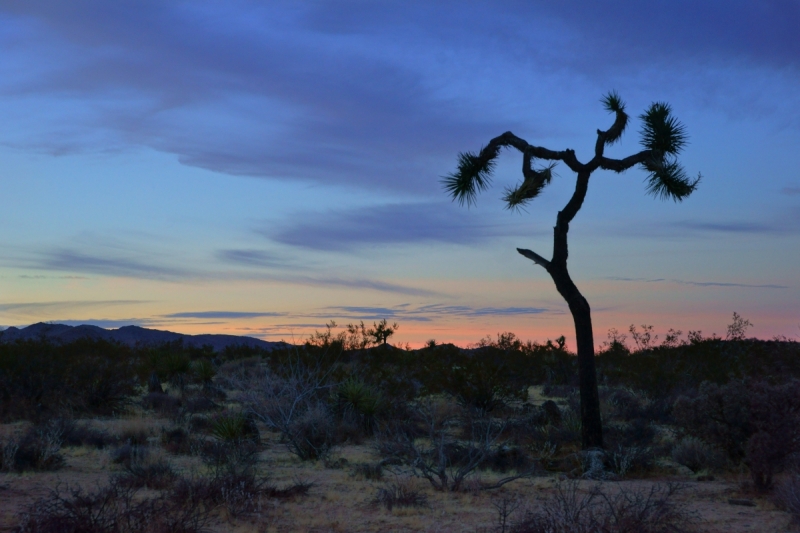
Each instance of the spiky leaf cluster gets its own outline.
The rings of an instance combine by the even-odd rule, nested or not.
[[[503,199],[507,204],[507,209],[513,209],[522,207],[530,200],[536,198],[547,184],[552,180],[554,163],[538,171],[534,170],[529,171],[523,182],[514,189],[507,188]]]
[[[470,152],[459,153],[457,171],[442,178],[446,191],[461,204],[471,205],[475,203],[478,192],[486,190],[491,182],[491,177],[495,164],[495,159],[498,154],[498,149],[488,147],[481,150],[480,154],[476,155]]]
[[[604,133],[603,140],[605,144],[610,145],[618,141],[621,137],[628,123],[628,116],[625,112],[625,105],[616,91],[611,91],[602,98],[601,102],[606,110],[616,115],[615,121],[611,128]]]
[[[687,142],[687,137],[684,125],[671,115],[671,108],[667,103],[655,102],[640,117],[643,123],[640,143],[647,149],[664,153],[676,155],[680,152]]]
[[[693,180],[689,178],[681,165],[675,160],[662,159],[651,161],[643,165],[649,172],[647,180],[647,193],[652,195],[662,200],[671,199],[675,201],[681,201],[693,193],[697,187],[701,179],[700,175]]]

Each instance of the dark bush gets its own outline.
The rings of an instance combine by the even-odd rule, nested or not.
[[[165,450],[170,453],[176,455],[180,454],[187,455],[192,452],[193,439],[185,428],[179,427],[168,428],[162,429],[161,439],[161,443]]]
[[[609,448],[613,448],[617,446],[630,447],[636,446],[641,447],[650,446],[654,441],[656,436],[656,432],[652,425],[648,420],[641,418],[634,418],[630,422],[616,423],[608,424],[604,429],[604,437]]]
[[[110,450],[109,453],[112,463],[117,464],[129,465],[132,462],[141,462],[147,459],[150,454],[149,448],[145,445],[138,445],[127,442]]]
[[[616,485],[617,490],[606,490],[603,484],[598,484],[586,494],[580,494],[577,481],[558,485],[555,495],[547,501],[540,510],[527,513],[525,518],[510,528],[511,533],[597,533],[601,532],[616,533],[643,533],[684,532],[693,531],[696,519],[684,506],[674,501],[673,495],[682,487],[670,484],[665,486],[654,485],[650,490],[631,490],[622,485]]]
[[[735,464],[744,459],[750,468],[754,486],[760,490],[767,490],[771,486],[774,474],[782,468],[785,461],[790,455],[797,452],[800,439],[800,381],[794,379],[781,385],[774,385],[764,382],[746,382],[735,380],[721,386],[703,382],[697,395],[691,398],[684,396],[677,400],[673,409],[673,416],[678,424],[688,434],[697,436],[713,445],[723,448]]]
[[[184,411],[189,414],[204,413],[221,409],[221,406],[216,403],[210,398],[206,396],[197,396],[186,400],[184,404]]]
[[[114,481],[104,487],[98,487],[94,492],[88,492],[79,487],[72,488],[59,485],[46,496],[37,500],[22,512],[19,526],[15,529],[16,533],[200,533],[208,522],[208,511],[199,506],[178,505],[163,495],[155,498],[137,498],[135,489]]]
[[[428,507],[428,496],[413,488],[408,480],[400,480],[394,483],[391,483],[379,489],[373,502],[383,506],[390,511],[395,507]]]
[[[688,436],[681,439],[673,448],[671,455],[672,459],[677,463],[687,467],[695,473],[704,470],[716,471],[724,467],[726,460],[725,454],[720,450],[714,448],[700,439],[695,437]]]
[[[251,440],[235,440],[231,441],[211,440],[202,442],[200,453],[203,462],[211,468],[215,476],[230,475],[237,476],[251,473],[258,462],[258,446]]]
[[[24,419],[36,421],[64,414],[112,415],[125,407],[129,397],[135,394],[138,380],[135,372],[136,358],[131,349],[124,346],[104,341],[82,339],[68,344],[56,344],[45,341],[20,341],[12,343],[0,343],[0,421],[9,422]]]
[[[157,392],[151,392],[144,396],[141,403],[143,408],[152,410],[163,416],[173,418],[177,416],[182,405],[182,401],[180,399],[165,393]]]
[[[378,481],[383,479],[384,466],[380,463],[360,463],[353,466],[351,473],[352,476],[367,480]]]
[[[530,456],[522,449],[516,446],[501,446],[489,452],[478,468],[489,469],[495,472],[504,473],[511,471],[523,472],[528,471],[533,468],[534,464]]]
[[[201,477],[193,478],[181,478],[176,481],[169,495],[170,499],[179,505],[211,509],[222,505],[230,517],[236,517],[249,514],[258,511],[261,505],[261,498],[290,499],[306,495],[313,484],[299,481],[282,489],[268,483],[266,479],[256,477],[254,473],[250,472],[236,474],[228,473],[208,478]]]
[[[167,488],[174,482],[177,476],[170,464],[162,459],[153,461],[141,460],[130,460],[125,465],[125,474],[119,477],[120,485],[138,489],[145,488],[160,490]]]
[[[68,447],[86,446],[101,449],[118,442],[118,439],[112,436],[106,431],[94,428],[85,423],[77,423],[70,419],[63,418],[50,421],[50,423],[60,425],[63,441],[63,446]]]
[[[62,467],[64,463],[64,458],[59,452],[63,443],[63,432],[59,423],[46,423],[31,427],[22,435],[18,437],[11,437],[4,441],[0,438],[0,471],[33,471],[56,470]]]
[[[692,397],[682,396],[677,399],[673,408],[673,416],[676,423],[686,434],[696,436],[711,444],[719,447],[725,451],[733,462],[737,463],[745,457],[747,441],[752,432],[752,426],[750,420],[750,409],[749,392],[743,382],[736,380],[723,385],[707,382],[702,383],[696,396]]]
[[[790,513],[794,525],[800,524],[800,474],[793,472],[784,481],[778,484],[774,491],[773,500],[778,508],[786,512]]]
[[[318,405],[311,408],[295,420],[290,423],[284,436],[288,440],[289,450],[302,460],[312,460],[323,459],[329,455],[335,445],[340,444],[336,438],[337,428],[332,416],[323,405]]]

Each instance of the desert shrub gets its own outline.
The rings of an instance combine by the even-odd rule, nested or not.
[[[154,429],[150,427],[145,423],[135,423],[124,426],[118,435],[118,439],[123,442],[136,446],[145,446],[149,443],[150,438],[154,436]]]
[[[655,455],[652,448],[645,446],[626,446],[618,445],[607,453],[607,462],[612,472],[621,478],[625,477],[632,474],[643,474],[649,471],[653,468],[655,461]]]
[[[597,484],[588,493],[581,495],[577,481],[557,485],[554,496],[547,500],[539,510],[527,513],[525,518],[510,528],[511,533],[595,533],[599,532],[618,533],[652,533],[692,531],[697,520],[683,505],[675,501],[674,496],[682,487],[673,484],[652,486],[649,490],[635,490],[619,485],[610,490],[602,484]]]
[[[289,424],[284,434],[290,451],[302,460],[314,460],[326,458],[337,443],[336,434],[337,427],[331,415],[324,404],[320,403],[311,407]]]
[[[645,417],[645,409],[649,401],[643,395],[628,388],[620,387],[608,389],[601,389],[601,400],[613,407],[613,417],[628,421],[635,419]]]
[[[758,490],[767,490],[772,487],[773,475],[782,469],[787,458],[798,451],[800,440],[800,381],[794,379],[780,385],[770,385],[764,382],[751,383],[749,396],[753,433],[748,439],[746,453],[746,461],[750,469],[752,481]]]
[[[210,432],[213,423],[211,419],[207,416],[199,415],[201,416],[191,416],[188,420],[188,426],[192,432],[206,433]]]
[[[119,482],[124,486],[138,489],[145,488],[159,490],[167,488],[173,483],[177,476],[169,463],[161,458],[150,460],[145,458],[138,460],[130,460],[125,463],[125,474],[119,477]]]
[[[51,419],[50,424],[58,425],[62,436],[63,446],[67,447],[88,446],[99,449],[102,449],[110,445],[118,442],[118,439],[112,436],[108,432],[92,427],[85,423],[77,423],[73,420],[67,418]]]
[[[685,436],[673,448],[671,455],[672,459],[677,463],[687,467],[695,473],[704,470],[709,470],[713,471],[718,470],[724,467],[726,460],[724,453],[720,450],[713,447],[698,438],[690,436]]]
[[[217,410],[222,407],[207,396],[195,396],[197,397],[187,398],[184,402],[183,409],[185,413],[193,414],[204,413]]]
[[[291,358],[275,371],[263,366],[248,370],[244,377],[226,377],[229,386],[242,391],[241,400],[248,415],[262,422],[270,428],[279,431],[290,452],[302,460],[325,459],[337,442],[338,429],[332,413],[327,409],[330,396],[330,377],[324,359],[315,359],[304,351],[298,351],[295,358]]]
[[[194,440],[188,431],[184,427],[177,426],[170,428],[163,428],[161,434],[160,440],[163,447],[168,453],[175,454],[182,454],[187,455],[191,453],[193,448]]]
[[[163,495],[153,498],[138,498],[136,489],[113,480],[110,484],[92,491],[85,491],[79,487],[58,486],[47,495],[35,501],[22,512],[19,526],[13,531],[22,533],[200,533],[208,522],[208,511],[198,506],[178,505]]]
[[[555,398],[568,398],[575,395],[578,390],[576,386],[569,384],[548,384],[543,387],[542,392],[544,396]]]
[[[150,392],[142,398],[141,404],[143,408],[152,410],[163,416],[173,418],[177,416],[182,405],[182,401],[180,399],[165,393],[159,392]]]
[[[241,475],[253,471],[258,461],[259,447],[250,439],[238,440],[214,440],[199,441],[199,453],[204,463],[210,467],[215,476],[228,475]]]
[[[713,445],[719,446],[727,452],[730,459],[736,463],[744,459],[750,468],[753,483],[758,490],[770,489],[774,474],[782,468],[786,458],[797,451],[800,440],[800,381],[792,380],[776,386],[765,382],[746,382],[735,380],[723,386],[704,382],[695,398],[682,397],[677,400],[673,409],[673,417],[686,433],[697,436]]]
[[[257,477],[253,471],[239,473],[226,473],[209,477],[179,478],[174,484],[168,496],[170,500],[181,506],[197,507],[207,509],[212,509],[222,506],[229,517],[234,518],[259,511],[264,499],[270,498],[279,499],[291,499],[306,495],[312,486],[311,483],[299,481],[283,488],[270,484],[267,479]]]
[[[488,453],[486,458],[482,461],[479,467],[483,469],[489,469],[494,472],[505,473],[512,471],[523,472],[530,471],[534,466],[532,459],[523,449],[517,446],[507,446],[499,446]]]
[[[711,444],[722,448],[734,463],[741,461],[746,455],[746,443],[752,431],[750,420],[750,408],[747,388],[743,382],[735,380],[722,386],[707,381],[702,384],[696,396],[692,397],[682,396],[677,399],[673,408],[673,416],[677,425],[687,434],[696,436]]]
[[[776,486],[773,496],[773,501],[779,509],[789,513],[792,517],[792,523],[796,525],[800,524],[800,476],[797,472],[793,472],[784,480]]]
[[[11,437],[4,441],[0,439],[0,471],[32,471],[55,470],[61,468],[65,462],[63,456],[59,453],[63,443],[63,429],[57,421],[37,425],[30,428],[19,437]]]
[[[67,413],[97,415],[110,415],[124,408],[129,397],[135,394],[138,380],[135,371],[135,355],[130,348],[118,344],[87,339],[83,339],[69,344],[56,344],[45,341],[20,341],[12,343],[0,343],[0,421],[9,422],[24,419],[37,421]]]
[[[414,475],[428,480],[435,489],[441,491],[460,491],[467,479],[475,475],[476,471],[483,464],[491,465],[491,458],[501,448],[498,440],[503,431],[504,427],[470,415],[468,411],[455,411],[445,402],[430,400],[418,403],[415,417],[427,428],[423,438],[404,432],[401,425],[387,426],[379,436],[378,449],[384,457],[384,464],[405,465]],[[511,481],[531,474],[532,470],[505,477],[492,484],[480,485],[480,490],[497,488]],[[462,425],[460,439],[452,429],[452,425]]]
[[[384,467],[382,463],[359,463],[354,465],[351,471],[351,475],[357,478],[374,481],[378,481],[383,479]]]
[[[150,448],[145,445],[138,445],[127,442],[109,450],[109,456],[113,464],[121,464],[126,466],[132,463],[138,463],[146,461],[150,455]]]
[[[418,490],[414,489],[409,480],[399,480],[378,489],[377,493],[373,502],[383,506],[390,511],[395,507],[428,507],[428,499],[426,495]]]
[[[613,448],[617,446],[628,447],[646,447],[652,445],[657,434],[653,426],[650,421],[643,418],[634,418],[630,422],[614,423],[608,423],[604,429],[604,439],[608,448]]]

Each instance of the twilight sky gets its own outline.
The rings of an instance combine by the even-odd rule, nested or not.
[[[638,152],[638,115],[653,101],[668,101],[691,137],[681,159],[690,175],[704,175],[698,191],[681,204],[646,196],[643,170],[594,173],[584,206],[570,227],[570,274],[592,305],[596,344],[603,343],[608,329],[643,324],[723,335],[734,310],[755,324],[750,335],[800,337],[800,6],[798,0],[482,2],[346,1],[207,2],[0,0],[0,319],[2,327],[46,321],[114,327],[133,324],[188,333],[230,333],[297,342],[332,318],[340,324],[386,318],[401,325],[394,341],[418,345],[429,339],[466,344],[503,330],[538,342],[564,334],[574,348],[572,318],[545,271],[514,251],[519,245],[550,257],[553,223],[574,188],[574,175],[562,164],[552,184],[522,212],[508,212],[498,198],[521,179],[521,155],[507,150],[500,158],[492,187],[469,210],[448,200],[440,179],[455,168],[458,151],[474,150],[508,129],[533,144],[559,150],[572,147],[583,162],[592,157],[596,131],[613,123],[598,101],[609,89],[619,91],[633,120],[621,142],[605,152],[615,158]]]

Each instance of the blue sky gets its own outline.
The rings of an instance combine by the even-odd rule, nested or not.
[[[601,344],[609,328],[626,329],[630,323],[722,334],[734,310],[755,324],[750,334],[800,336],[800,149],[800,4],[796,2],[437,2],[167,2],[0,2],[0,188],[0,324],[20,326],[43,320],[119,327],[130,323],[190,333],[234,333],[295,341],[332,319],[340,323],[387,318],[402,325],[395,340],[416,345],[430,338],[464,344],[506,329],[535,341],[573,333],[569,312],[544,271],[515,253],[518,246],[549,256],[555,215],[570,196],[575,176],[561,164],[553,183],[523,213],[504,210],[500,195],[520,180],[520,155],[506,150],[500,160],[492,187],[469,210],[448,200],[439,179],[454,169],[458,152],[477,149],[507,129],[535,144],[553,149],[573,148],[581,160],[589,160],[597,129],[612,123],[598,100],[611,89],[620,92],[633,119],[621,142],[606,153],[619,158],[639,151],[637,116],[653,101],[669,101],[691,138],[680,159],[690,174],[703,173],[700,189],[683,203],[663,202],[645,194],[644,171],[594,174],[585,205],[570,227],[571,275],[592,305],[596,343]]]

